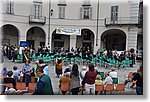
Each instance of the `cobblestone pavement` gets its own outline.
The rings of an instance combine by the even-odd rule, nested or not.
[[[130,67],[126,68],[121,68],[118,70],[119,69],[115,70],[118,72],[119,83],[124,83],[125,77],[127,74],[127,73],[131,71],[136,72],[137,68],[139,68],[140,64],[140,61],[136,61],[136,63],[133,68],[128,68]],[[50,75],[53,87],[54,93],[57,94],[61,94],[58,87],[59,82],[59,78],[56,78],[55,72],[55,68],[53,64],[50,64],[49,67]],[[8,70],[12,70],[13,65],[14,66],[17,66],[19,70],[21,70],[23,65],[25,64],[21,63],[17,63],[17,60],[14,64],[14,62],[12,62],[6,58],[4,58],[4,66],[7,67]],[[133,89],[129,87],[127,87],[131,85],[126,85],[125,90],[124,92],[118,92],[120,93],[116,92],[112,92],[111,94],[116,94],[121,95],[119,94],[123,95],[125,94],[128,95],[134,95],[136,94],[135,89],[135,88]],[[101,70],[99,71],[103,71],[105,72],[110,70],[111,69],[106,69],[102,67],[97,67]],[[30,65],[32,66],[36,63],[33,62],[32,61]],[[80,71],[83,65],[79,65],[79,69]]]

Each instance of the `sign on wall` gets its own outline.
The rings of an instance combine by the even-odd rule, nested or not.
[[[80,35],[81,37],[81,30],[79,29],[65,28],[56,28],[56,33],[58,34],[71,35],[75,35],[73,34],[77,35]]]

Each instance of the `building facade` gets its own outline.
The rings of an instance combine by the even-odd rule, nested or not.
[[[75,1],[69,0],[30,0],[26,1],[8,0],[3,0],[1,1],[2,6],[0,10],[0,17],[1,15],[0,24],[1,31],[2,44],[13,44],[19,47],[20,41],[28,41],[35,49],[39,46],[50,46],[51,49],[64,47],[65,49],[79,47],[87,47],[91,48],[94,53],[100,48],[112,49],[116,49],[119,51],[127,50],[132,48],[135,49],[139,48],[143,46],[143,32],[139,26],[138,28],[139,22],[139,8],[140,1],[138,0],[79,0]]]

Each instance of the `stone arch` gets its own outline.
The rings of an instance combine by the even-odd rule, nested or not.
[[[18,47],[19,45],[19,40],[20,32],[18,28],[14,25],[10,24],[6,24],[1,27],[2,37],[2,45],[6,44],[9,45],[10,44]]]
[[[44,30],[40,27],[36,26],[32,27],[27,30],[26,41],[28,41],[30,43],[31,47],[35,48],[36,50],[38,47],[39,46],[43,46],[44,48],[46,41],[46,34]]]
[[[122,51],[126,49],[126,33],[123,31],[119,29],[111,29],[104,31],[101,36],[101,48],[106,48],[108,50],[115,50]]]

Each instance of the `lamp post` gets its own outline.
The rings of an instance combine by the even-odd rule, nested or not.
[[[96,37],[96,46],[98,46],[98,27],[99,15],[99,0],[98,0],[97,11],[97,24]]]
[[[50,22],[51,10],[51,0],[49,0],[49,5],[48,12],[49,10],[48,20],[49,18],[48,27],[48,45],[49,47],[50,37]]]

